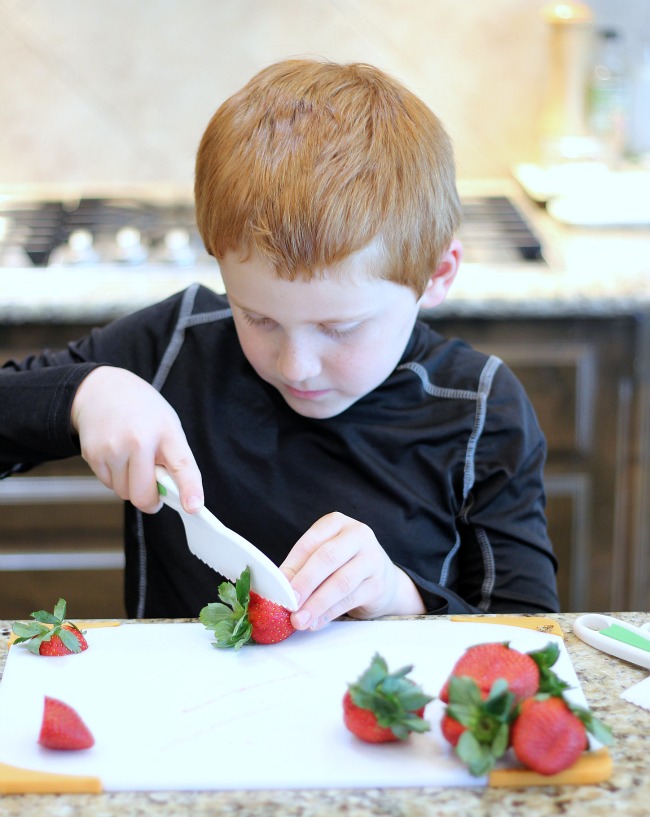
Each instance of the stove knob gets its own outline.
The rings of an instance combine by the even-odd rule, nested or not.
[[[84,252],[93,246],[93,237],[89,230],[81,229],[72,231],[68,239],[68,244],[71,249],[76,252]]]
[[[66,243],[54,249],[49,257],[48,266],[65,266],[87,264],[94,264],[98,262],[99,257],[93,246],[93,235],[89,230],[83,229],[76,229],[71,232]]]
[[[164,239],[164,251],[161,257],[163,261],[183,266],[193,264],[195,260],[195,254],[190,245],[190,235],[187,229],[181,228],[173,228],[166,232]]]
[[[137,228],[131,227],[126,227],[119,229],[115,236],[116,250],[116,261],[129,264],[139,264],[145,261],[147,256],[147,252],[141,241],[141,232]]]

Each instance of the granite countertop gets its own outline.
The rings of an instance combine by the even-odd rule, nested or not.
[[[120,817],[124,814],[138,814],[144,817],[211,814],[268,817],[324,817],[328,815],[412,817],[441,817],[460,814],[487,815],[506,814],[510,817],[544,817],[571,813],[572,817],[646,816],[650,797],[650,778],[647,773],[647,758],[650,753],[650,713],[621,699],[620,693],[648,675],[647,671],[599,652],[578,639],[572,632],[572,623],[577,614],[553,615],[563,629],[567,646],[590,707],[613,731],[616,740],[610,750],[613,760],[613,773],[610,780],[601,784],[578,786],[549,786],[513,789],[438,788],[199,792],[113,793],[94,795],[0,795],[0,814],[4,817],[39,817],[46,815],[73,817]],[[11,623],[0,621],[0,676],[5,662]],[[642,624],[648,617],[642,613],[616,613],[617,617],[636,625]]]
[[[612,229],[569,226],[551,218],[543,207],[530,200],[512,179],[470,181],[460,185],[461,195],[508,195],[521,210],[543,244],[545,263],[463,263],[446,302],[435,309],[439,316],[503,316],[620,315],[650,312],[650,227],[635,227]],[[144,268],[118,266],[0,269],[0,321],[9,324],[33,322],[72,323],[103,323],[153,303],[195,282],[202,283],[222,293],[223,287],[217,263],[206,256],[196,265],[187,269],[149,264]]]

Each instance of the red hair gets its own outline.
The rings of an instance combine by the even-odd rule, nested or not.
[[[340,65],[323,61],[288,60],[263,69],[216,111],[204,134],[197,153],[195,187],[197,222],[207,250],[218,259],[231,249],[262,255],[283,278],[312,277],[378,238],[381,243],[386,261],[376,275],[409,286],[420,295],[457,229],[460,215],[452,147],[441,122],[419,98],[378,69],[362,64]]]

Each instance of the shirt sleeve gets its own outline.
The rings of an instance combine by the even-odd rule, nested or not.
[[[63,350],[42,352],[19,361],[9,361],[0,368],[0,477],[24,470],[43,461],[74,456],[80,452],[79,442],[70,421],[72,404],[79,385],[90,372],[102,365],[117,366],[128,369],[151,382],[163,351],[174,326],[179,307],[180,294],[161,303],[118,320],[101,329],[94,329],[86,337],[71,343]]]
[[[531,404],[521,384],[504,364],[496,375],[488,401],[485,427],[478,443],[474,462],[475,478],[458,519],[461,543],[458,593],[482,612],[501,613],[530,613],[557,612],[559,608],[556,581],[557,562],[547,533],[543,473],[546,457],[546,443]]]

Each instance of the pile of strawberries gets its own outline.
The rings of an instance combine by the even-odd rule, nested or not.
[[[551,670],[559,655],[559,646],[551,642],[542,650],[525,653],[513,649],[506,643],[488,643],[470,647],[457,662],[439,695],[446,706],[441,725],[442,733],[473,775],[483,775],[492,769],[496,762],[510,747],[521,764],[543,775],[552,775],[572,766],[588,746],[588,731],[603,744],[611,743],[611,732],[588,710],[574,705],[565,699],[564,692],[569,686]]]
[[[439,695],[445,706],[441,723],[441,732],[474,776],[486,775],[510,748],[523,765],[543,775],[553,775],[573,765],[588,746],[588,731],[604,745],[611,742],[611,732],[589,710],[570,704],[563,695],[568,686],[551,669],[560,654],[558,644],[550,643],[542,650],[524,653],[511,648],[508,643],[487,643],[470,647],[455,664]],[[412,666],[390,674],[384,660],[376,654],[370,666],[354,684],[350,684],[343,701],[344,721],[349,730],[367,742],[404,740],[411,731],[424,732],[431,727],[424,717],[424,704],[432,699],[406,677]]]

